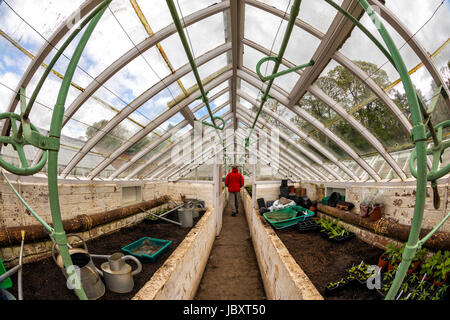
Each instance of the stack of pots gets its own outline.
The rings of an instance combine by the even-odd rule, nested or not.
[[[283,197],[287,198],[289,197],[290,189],[287,184],[288,180],[282,180],[282,183],[280,187],[280,193],[279,198]]]

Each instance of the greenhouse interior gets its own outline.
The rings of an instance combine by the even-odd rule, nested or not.
[[[450,272],[450,151],[450,0],[192,0],[0,0],[0,300],[445,300],[449,300]],[[264,308],[256,308],[253,314],[264,314]]]

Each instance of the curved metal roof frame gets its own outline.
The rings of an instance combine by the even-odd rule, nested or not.
[[[394,172],[404,181],[407,177],[403,170],[374,135],[346,111],[344,107],[329,97],[320,89],[313,82],[332,58],[347,69],[367,86],[389,109],[406,130],[410,131],[411,125],[404,115],[386,93],[359,67],[337,50],[345,41],[355,27],[337,12],[325,35],[297,17],[295,24],[322,41],[313,56],[315,64],[302,72],[298,71],[301,76],[292,91],[288,95],[274,85],[270,93],[275,99],[309,123],[332,140],[341,148],[376,181],[382,180],[376,171],[346,143],[311,115],[296,104],[308,91],[338,114],[367,140],[384,159]],[[239,97],[249,100],[244,91],[239,88],[239,79],[244,80],[258,88],[265,86],[254,73],[243,66],[243,45],[247,45],[267,55],[271,54],[269,50],[245,38],[243,31],[245,3],[286,20],[290,19],[289,14],[256,0],[239,0],[231,2],[227,0],[215,4],[184,17],[185,28],[212,15],[230,9],[227,29],[232,42],[227,42],[196,58],[196,63],[200,65],[226,52],[231,51],[232,61],[231,70],[226,71],[212,79],[205,87],[208,91],[228,79],[234,129],[238,128],[237,119],[245,124],[246,119],[238,111],[245,113],[245,108],[237,108]],[[171,135],[180,130],[195,119],[188,105],[195,100],[197,92],[183,98],[174,106],[161,114],[106,158],[89,174],[88,179],[93,179],[131,146],[146,136],[172,116],[180,112],[186,119],[134,156],[129,163],[124,164],[111,175],[110,179],[114,179]],[[130,62],[147,50],[176,32],[175,24],[170,24],[134,47],[100,73],[72,103],[66,111],[63,125],[67,123],[84,102],[115,74]],[[91,138],[73,158],[65,168],[61,175],[64,179],[92,148],[109,132],[149,99],[191,71],[190,65],[184,65],[146,91],[130,103]],[[442,84],[447,96],[444,101],[450,106],[449,91],[435,65],[426,51],[392,12],[377,0],[368,0],[372,4],[377,5],[381,10],[380,14],[408,43],[412,49],[421,60],[438,86]],[[67,22],[73,20],[75,15],[81,19],[102,1],[100,0],[88,0],[82,4],[79,11],[73,13],[55,31],[33,59],[21,79],[17,88],[27,85],[38,68],[50,52],[69,31]],[[320,143],[311,138],[307,139],[304,133],[278,117],[279,121],[295,134],[322,152],[336,165],[354,180],[358,178]],[[290,143],[317,163],[338,180],[344,180],[339,174],[306,150],[302,150],[291,139]],[[359,18],[363,12],[357,0],[344,0],[342,6]],[[13,113],[19,101],[15,97],[11,100],[8,110]],[[144,169],[146,165],[142,165],[126,177],[130,179]],[[310,165],[310,169],[324,180],[330,180]],[[292,63],[284,59],[282,63],[288,67],[294,67]],[[267,110],[268,115],[277,119],[277,114]],[[34,160],[35,163],[40,157],[39,151]],[[291,158],[285,157],[284,164]],[[222,89],[223,94],[228,89]],[[154,174],[151,178],[159,176]]]
[[[158,155],[157,154],[143,163],[126,176],[126,179],[130,179],[134,177],[151,163],[156,160]],[[138,157],[135,157],[121,167],[108,179],[113,179],[123,171],[135,163],[138,159]],[[213,115],[220,111],[230,103],[230,99],[213,110],[212,111]],[[152,148],[147,147],[141,152],[146,154],[146,153],[150,152]],[[193,129],[191,129],[184,135],[189,136],[193,133]],[[198,120],[202,121],[207,119],[208,115],[206,115]],[[159,138],[157,143],[156,140],[154,144],[162,143]],[[177,143],[181,142],[184,139],[180,137]],[[228,112],[221,117],[225,120],[225,116],[229,113]],[[168,139],[165,137],[164,141]],[[171,147],[170,149],[166,151],[171,151]]]

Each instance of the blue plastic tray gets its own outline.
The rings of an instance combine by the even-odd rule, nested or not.
[[[120,249],[129,254],[139,258],[145,261],[155,262],[169,247],[172,241],[168,240],[164,240],[147,237],[144,237]],[[148,243],[152,246],[160,248],[157,251],[151,250],[145,247]]]

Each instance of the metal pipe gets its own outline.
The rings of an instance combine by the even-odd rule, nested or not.
[[[75,218],[64,220],[62,222],[64,229],[67,233],[76,233],[90,230],[95,227],[101,225],[121,219],[150,209],[167,203],[170,199],[167,195],[154,200],[146,201],[120,208],[88,215],[84,214],[76,216]],[[34,225],[15,227],[2,227],[0,230],[0,247],[9,246],[20,243],[21,237],[21,230],[25,230],[27,234],[27,241],[37,241],[49,237],[48,231],[39,224],[34,224]]]
[[[211,109],[209,104],[209,100],[202,84],[201,78],[200,78],[197,67],[192,54],[182,25],[176,8],[173,0],[166,0],[168,7],[173,19],[174,23],[187,56],[200,91],[202,100],[205,104],[211,119],[212,125],[205,122],[201,122],[204,124],[213,127],[217,129],[223,129],[225,125],[225,121],[219,117],[214,117]],[[222,127],[218,127],[215,123],[215,119],[222,121]]]
[[[15,266],[6,272],[4,274],[0,275],[0,283],[4,281],[6,279],[15,274],[17,271],[21,269],[21,265],[17,265]]]
[[[181,223],[179,222],[174,221],[169,219],[162,216],[160,216],[150,212],[146,212],[150,215],[161,219],[174,224],[181,226]]]
[[[291,33],[295,24],[296,17],[298,16],[300,9],[301,0],[295,0],[292,6],[290,11],[290,15],[288,23],[280,48],[277,58],[270,59],[275,63],[272,71],[272,75],[277,73],[287,46]],[[265,91],[262,96],[260,106],[258,110],[254,121],[251,127],[251,131],[247,139],[246,143],[247,143],[256,124],[259,116],[262,110],[264,103],[268,100],[269,92],[275,78],[271,78],[268,83]]]
[[[26,231],[22,230],[21,235],[22,235],[22,239],[20,251],[19,264],[20,268],[18,272],[18,298],[19,300],[23,300],[23,290],[22,275],[23,257],[23,253],[25,237],[25,232]]]
[[[6,181],[10,187],[14,192],[19,199],[27,209],[38,221],[38,222],[44,226],[46,230],[47,230],[51,233],[54,232],[54,229],[49,225],[36,213],[34,211],[21,196],[13,186],[5,174],[3,170],[1,170],[1,172]]]

